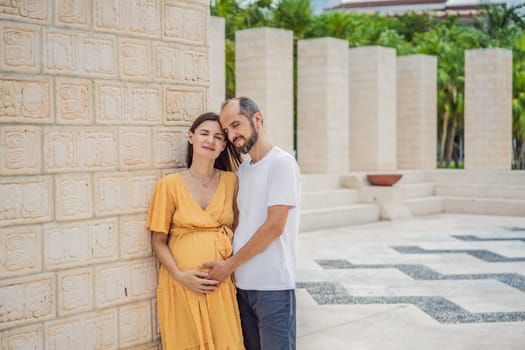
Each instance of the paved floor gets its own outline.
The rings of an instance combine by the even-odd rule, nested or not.
[[[471,349],[480,350],[525,349],[525,218],[515,217],[442,214],[433,216],[318,231],[300,234],[298,245],[298,287],[297,292],[298,312],[298,350],[350,349],[354,350],[435,349]]]

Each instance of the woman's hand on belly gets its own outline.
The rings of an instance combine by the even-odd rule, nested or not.
[[[179,271],[174,278],[181,284],[185,287],[196,293],[200,295],[204,295],[213,291],[216,289],[219,283],[218,281],[207,279],[208,274],[207,272],[192,270],[188,270],[184,271]]]
[[[216,232],[212,231],[198,231],[187,234],[185,234],[170,241],[170,249],[179,269],[183,271],[192,270],[203,270],[199,266],[202,262],[218,260],[222,260],[215,243]]]

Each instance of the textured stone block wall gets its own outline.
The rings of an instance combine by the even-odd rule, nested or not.
[[[465,50],[465,102],[464,115],[465,131],[465,169],[500,170],[510,170],[512,159],[512,52],[505,49],[492,48],[492,49]]]
[[[398,169],[434,169],[436,165],[437,123],[437,60],[436,56],[419,55],[397,56],[397,159]]]
[[[184,133],[192,119],[207,109],[208,63],[207,37],[208,1],[140,0],[86,1],[41,0],[37,1],[0,1],[0,349],[156,349],[160,347],[155,308],[156,263],[144,225],[145,212],[153,184],[164,174],[183,165],[185,153]]]
[[[348,41],[331,38],[302,40],[298,42],[298,113],[297,113],[298,158],[301,171],[307,173],[331,173],[340,174],[348,171],[349,152],[348,138]]]

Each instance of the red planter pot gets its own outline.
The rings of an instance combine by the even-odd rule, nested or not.
[[[371,175],[367,175],[367,179],[371,185],[380,186],[391,186],[398,182],[401,178],[403,174],[369,174]]]

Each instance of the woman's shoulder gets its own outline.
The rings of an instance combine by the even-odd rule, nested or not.
[[[167,186],[174,186],[179,182],[181,177],[179,173],[177,172],[173,173],[171,173],[164,176],[160,179],[158,181],[159,185],[161,183]]]

